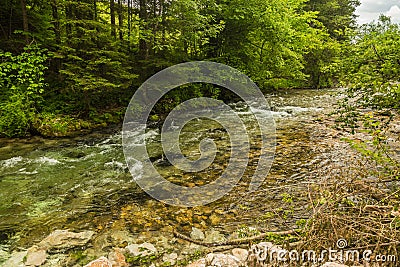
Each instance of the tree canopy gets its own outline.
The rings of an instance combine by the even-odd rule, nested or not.
[[[209,60],[227,64],[240,69],[251,78],[266,92],[280,88],[325,87],[334,86],[337,82],[336,73],[332,72],[330,66],[338,61],[344,45],[348,44],[351,38],[348,32],[355,27],[354,9],[359,3],[354,0],[246,0],[49,0],[0,0],[0,40],[1,60],[5,67],[16,62],[22,69],[31,60],[43,57],[39,73],[32,73],[32,80],[40,80],[40,101],[36,101],[29,116],[16,111],[16,121],[20,117],[22,125],[11,131],[2,130],[2,134],[22,134],[32,129],[33,122],[41,119],[40,114],[49,114],[56,117],[61,114],[63,118],[90,118],[102,123],[105,116],[115,122],[122,113],[118,108],[125,106],[137,87],[146,79],[161,69],[178,63],[195,60]],[[2,81],[4,94],[0,116],[2,119],[11,107],[6,102],[19,97],[9,84],[18,85],[6,78],[8,71],[3,69]],[[208,86],[201,93],[223,98],[217,91]]]

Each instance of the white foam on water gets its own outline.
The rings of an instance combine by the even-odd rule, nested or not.
[[[35,170],[30,172],[31,171],[26,171],[26,168],[22,168],[20,169],[17,171],[12,173],[14,174],[23,175],[31,175],[38,174],[38,172],[35,168]]]
[[[146,139],[147,138],[151,138],[155,137],[159,135],[159,132],[156,130],[151,130],[149,131],[145,134]]]
[[[144,133],[143,135],[142,133],[144,129],[142,127],[141,129],[135,130],[129,130],[124,132],[125,136],[126,136],[126,140],[129,140],[129,143],[122,144],[125,146],[125,145],[138,144],[142,145],[144,144],[146,140],[151,140],[160,135],[159,131],[157,130],[150,130]]]
[[[274,119],[285,118],[291,117],[293,116],[289,113],[285,111],[271,111],[271,113],[274,118]]]
[[[249,115],[254,114],[250,111],[236,111],[235,113],[239,115]]]
[[[77,160],[78,161],[87,160],[95,157],[100,153],[98,152],[93,152],[89,154],[84,156],[84,157]]]
[[[96,145],[97,146],[99,146],[107,144],[112,141],[112,136],[108,138]]]
[[[259,115],[268,117],[272,115],[274,119],[277,118],[285,118],[293,116],[289,113],[285,111],[273,111],[261,109],[251,107],[251,112],[255,114],[259,114]]]
[[[122,163],[118,161],[113,160],[104,164],[105,167],[117,169],[121,170],[125,170],[126,166],[127,167],[125,163]]]
[[[51,165],[56,165],[62,163],[56,159],[51,158],[43,156],[35,160],[36,163]]]
[[[105,149],[105,150],[100,151],[99,154],[103,155],[107,154],[110,150],[109,149]]]
[[[18,174],[29,175],[34,175],[40,173],[36,170],[32,171],[33,172],[29,172],[24,170],[25,171],[18,171]]]
[[[4,160],[0,162],[0,166],[7,168],[13,167],[14,166],[23,161],[23,158],[20,156],[16,157],[15,157],[5,160]]]
[[[100,147],[106,149],[112,149],[116,147],[118,148],[122,146],[121,142],[120,141],[122,137],[122,135],[120,134],[115,134],[117,135],[113,135],[101,142],[95,145],[96,147]]]
[[[323,110],[323,108],[318,108],[312,107],[308,108],[295,106],[286,106],[282,107],[278,107],[277,109],[280,111],[284,111],[290,113],[295,113],[293,114],[308,112],[318,112]]]

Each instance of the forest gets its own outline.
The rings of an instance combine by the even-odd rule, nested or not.
[[[121,121],[124,109],[138,86],[150,76],[167,67],[181,62],[205,60],[223,63],[238,69],[247,75],[265,92],[288,88],[324,88],[352,84],[356,88],[369,86],[367,79],[379,76],[387,83],[399,73],[398,25],[392,24],[386,17],[376,24],[357,27],[354,12],[359,3],[355,0],[276,0],[270,1],[178,0],[174,1],[164,0],[117,1],[91,0],[74,1],[70,0],[1,0],[0,39],[1,63],[0,135],[5,136],[24,136],[28,134],[50,136],[63,136],[71,132],[98,127]],[[156,112],[164,113],[169,103],[192,97],[187,90],[175,90]],[[212,89],[204,88],[199,94],[224,98]],[[389,105],[398,103],[398,91],[383,101]],[[365,77],[359,77],[365,68],[370,70]],[[383,90],[380,85],[374,84],[374,90]],[[376,68],[381,69],[382,73],[376,72]]]

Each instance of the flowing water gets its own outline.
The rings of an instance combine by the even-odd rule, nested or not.
[[[287,228],[308,215],[306,202],[302,200],[304,193],[301,184],[308,179],[313,160],[316,156],[313,141],[310,134],[317,127],[315,123],[322,113],[328,114],[335,102],[335,97],[330,94],[335,91],[293,90],[278,93],[267,97],[272,108],[277,128],[277,145],[275,159],[271,170],[261,188],[254,193],[248,194],[248,179],[254,170],[260,153],[257,143],[257,130],[254,139],[250,146],[249,164],[242,180],[229,194],[217,201],[204,207],[190,208],[171,207],[152,199],[137,186],[126,166],[121,143],[122,138],[118,128],[77,138],[49,140],[36,137],[29,139],[0,139],[0,251],[29,246],[39,241],[53,230],[58,229],[106,231],[110,229],[124,229],[135,235],[142,234],[155,235],[168,226],[178,228],[182,231],[189,231],[194,226],[204,230],[213,227],[228,235],[244,225],[270,230]],[[183,152],[189,157],[199,157],[198,143],[202,138],[209,137],[216,141],[218,152],[211,168],[199,173],[185,173],[176,169],[165,161],[160,146],[160,137],[158,129],[149,129],[147,133],[148,150],[152,160],[158,171],[171,182],[190,187],[206,184],[216,179],[224,170],[230,155],[230,147],[229,136],[219,124],[209,120],[196,121],[184,128],[183,135]],[[246,119],[247,109],[243,103],[235,103],[230,106],[242,113],[241,117]]]

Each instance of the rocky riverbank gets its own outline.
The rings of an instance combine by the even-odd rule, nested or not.
[[[295,250],[289,251],[270,242],[261,242],[243,246],[216,247],[210,248],[203,246],[169,237],[161,237],[155,244],[132,239],[128,233],[119,232],[107,237],[106,247],[101,250],[96,248],[105,237],[92,231],[85,231],[77,233],[66,230],[56,230],[39,242],[26,250],[15,251],[11,256],[2,266],[7,267],[63,267],[67,266],[80,267],[118,267],[141,266],[159,267],[166,266],[207,267],[215,266],[222,267],[257,267],[292,266],[306,260],[311,260],[311,258],[304,259],[297,255],[297,259],[293,255]],[[190,237],[193,240],[210,244],[227,241],[225,237],[217,231],[213,230],[204,233],[199,229],[193,228]],[[341,267],[350,266],[339,263],[327,262],[317,264],[311,262],[310,266],[333,267]]]

